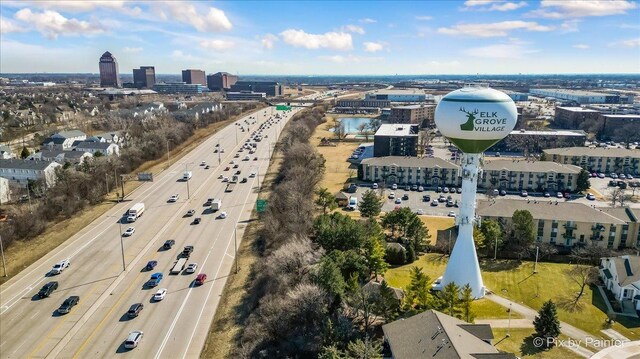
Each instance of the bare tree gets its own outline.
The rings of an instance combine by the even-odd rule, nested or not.
[[[622,188],[617,187],[612,189],[611,189],[609,193],[608,198],[610,200],[612,207],[615,207],[617,203],[621,206],[624,206],[624,204],[629,198],[630,200],[630,196],[626,194],[626,190]]]
[[[574,301],[574,306],[579,301],[584,292],[585,286],[592,284],[597,280],[598,276],[598,272],[596,267],[576,264],[573,268],[566,271],[566,274],[570,280],[580,286],[580,292],[576,294]]]

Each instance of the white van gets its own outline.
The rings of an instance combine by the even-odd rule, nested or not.
[[[356,210],[358,207],[358,201],[357,197],[350,197],[349,200],[347,208],[350,210]]]

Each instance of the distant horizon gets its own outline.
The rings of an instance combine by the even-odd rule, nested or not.
[[[565,76],[588,75],[614,75],[635,76],[640,77],[640,73],[604,73],[600,72],[596,73],[590,73],[586,72],[580,73],[494,73],[458,73],[436,74],[346,74],[260,74],[256,73],[250,74],[238,74],[229,72],[237,76],[254,76],[277,77],[285,76],[316,77],[393,77],[397,76],[407,77],[432,76],[436,77],[441,76],[537,76],[542,75],[547,76],[552,75]],[[38,75],[42,74],[53,75],[92,75],[99,76],[99,72],[0,72],[0,76],[5,75]],[[182,75],[180,73],[156,73],[156,76]],[[132,73],[118,73],[122,76],[132,76]],[[206,74],[214,74],[223,71],[208,72],[204,70]]]

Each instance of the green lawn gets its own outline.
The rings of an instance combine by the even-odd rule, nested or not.
[[[583,358],[567,348],[555,347],[545,351],[535,347],[533,344],[533,337],[534,329],[528,328],[510,329],[510,338],[506,338],[507,328],[493,329],[494,337],[493,343],[498,350],[513,353],[518,357],[527,359],[531,358],[542,359],[561,358],[566,359]],[[560,339],[568,339],[565,337],[561,336]]]
[[[475,319],[508,319],[509,315],[507,311],[507,308],[487,299],[480,299],[473,302],[473,310],[476,316]],[[523,318],[523,316],[515,312],[511,312],[511,319],[519,319]]]
[[[551,299],[559,305],[559,319],[599,337],[604,337],[600,330],[604,329],[606,314],[604,302],[595,288],[595,293],[591,288],[587,288],[577,306],[573,309],[563,304],[568,303],[580,289],[578,285],[572,282],[565,273],[572,265],[553,263],[538,263],[537,273],[533,275],[533,263],[508,260],[500,260],[496,262],[489,260],[482,260],[481,265],[484,282],[487,288],[499,295],[513,300],[535,309],[539,309],[544,301]],[[439,254],[425,254],[412,264],[391,269],[384,275],[391,286],[405,288],[409,283],[410,266],[421,266],[424,272],[434,279],[443,274],[448,258]],[[640,320],[627,318],[619,318],[619,322],[614,324],[612,328],[632,340],[640,340]],[[480,308],[484,315],[488,315],[492,308],[482,308],[483,304]],[[496,317],[498,318],[504,313],[497,308]]]

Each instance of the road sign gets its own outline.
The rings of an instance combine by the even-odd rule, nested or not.
[[[149,172],[141,172],[139,173],[138,174],[138,181],[149,181],[153,182],[153,173]]]
[[[277,105],[276,108],[277,111],[286,111],[291,109],[291,107],[290,106],[282,105]]]
[[[267,204],[267,200],[262,199],[258,199],[257,201],[256,199],[256,209],[258,213],[261,213],[265,211],[266,209]]]

